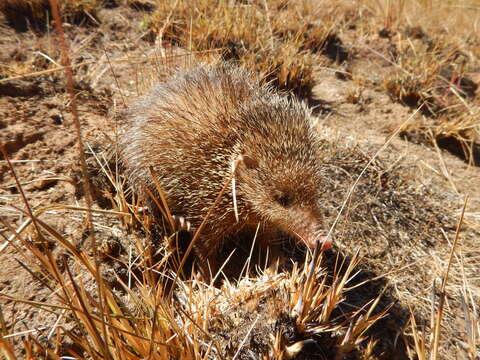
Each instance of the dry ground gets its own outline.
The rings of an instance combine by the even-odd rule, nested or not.
[[[319,52],[311,69],[311,89],[299,93],[315,108],[320,131],[324,137],[325,206],[328,221],[332,224],[349,189],[373,156],[402,125],[402,129],[362,176],[335,231],[336,241],[333,251],[322,258],[322,268],[327,279],[335,278],[336,262],[343,258],[348,264],[358,250],[361,258],[359,270],[335,316],[361,308],[365,303],[381,294],[376,311],[390,310],[367,334],[377,344],[370,356],[365,342],[353,349],[342,348],[326,335],[311,336],[317,342],[296,356],[300,359],[359,358],[407,359],[414,344],[409,318],[413,312],[420,327],[431,334],[432,298],[436,305],[445,298],[439,350],[442,358],[471,359],[480,356],[479,340],[469,349],[468,341],[478,329],[477,305],[480,298],[479,242],[480,200],[480,169],[474,165],[478,126],[479,68],[464,76],[470,87],[455,83],[458,92],[472,90],[467,96],[433,91],[417,90],[422,96],[411,103],[390,84],[404,84],[397,67],[388,57],[394,51],[408,53],[406,41],[418,56],[417,41],[436,35],[426,31],[408,37],[388,2],[378,2],[384,21],[358,21],[359,14],[347,14],[358,20],[337,33],[336,59],[327,52]],[[4,15],[0,17],[0,63],[0,141],[9,156],[32,210],[72,244],[90,254],[87,242],[88,230],[83,212],[77,209],[86,205],[75,135],[63,71],[58,70],[61,52],[52,29],[16,30]],[[94,14],[65,26],[75,73],[78,111],[90,164],[95,164],[92,155],[115,143],[118,126],[112,113],[123,108],[154,81],[162,81],[172,66],[188,63],[192,58],[210,61],[219,57],[223,49],[207,52],[199,44],[194,57],[185,55],[172,38],[158,36],[165,28],[151,25],[152,2],[130,2],[116,6],[99,7]],[[57,325],[75,333],[75,323],[64,312],[39,310],[39,303],[55,303],[55,289],[45,287],[51,282],[38,260],[19,238],[10,237],[27,219],[21,194],[4,158],[0,162],[0,287],[1,333],[14,347],[18,358],[27,357],[32,342],[47,347],[59,338]],[[228,311],[204,328],[219,345],[217,358],[231,357],[240,346],[239,358],[254,358],[268,347],[279,326],[295,333],[288,316],[276,319],[286,295],[282,276],[293,276],[288,268],[285,275],[246,280],[238,285],[238,291],[214,296],[217,312],[224,308],[223,295],[229,304]],[[124,224],[124,218],[114,214],[96,213],[93,217],[97,241],[101,244],[106,278],[120,298],[133,308],[142,306],[129,304],[127,296],[115,274],[126,275],[125,265],[137,240],[146,241],[145,236]],[[443,121],[454,118],[452,111],[436,117],[426,111],[415,111],[423,101],[438,107],[438,98],[455,110],[462,103],[470,110],[461,131],[446,133]],[[439,289],[446,270],[457,223],[466,195],[468,200],[465,218],[454,255],[444,298]],[[73,266],[71,253],[51,239],[47,245],[64,273],[66,264]],[[75,268],[75,277],[81,278],[88,292],[95,288],[94,279],[83,269]],[[64,356],[68,352],[83,354],[70,338],[53,352]],[[39,245],[42,241],[31,224],[20,236]],[[95,208],[113,212],[110,201],[96,196]],[[478,50],[461,49],[478,66]],[[347,331],[332,320],[332,338]],[[458,140],[463,137],[470,146],[464,153]],[[290,341],[306,339],[298,334],[290,334]],[[265,11],[272,13],[273,3],[265,2]],[[161,10],[156,9],[154,20],[163,17]],[[437,62],[442,64],[444,53],[439,52]],[[244,62],[245,66],[255,67],[251,59]],[[179,292],[175,301],[186,301]],[[344,52],[347,56],[341,62],[337,57]],[[99,194],[102,190],[100,182],[95,184]],[[64,209],[67,205],[76,206],[77,210]],[[408,71],[416,69],[413,59],[411,66]],[[422,59],[416,66],[426,66]],[[416,22],[413,16],[406,22]],[[248,337],[249,343],[240,345]]]

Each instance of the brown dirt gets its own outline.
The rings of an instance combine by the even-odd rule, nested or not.
[[[33,211],[40,211],[47,205],[85,205],[81,187],[76,137],[69,108],[69,96],[65,93],[63,73],[57,71],[39,76],[32,76],[0,83],[0,142],[5,148]],[[108,114],[110,110],[121,107],[162,74],[147,69],[153,67],[163,70],[157,61],[158,50],[139,26],[143,13],[124,6],[103,10],[98,13],[99,27],[66,27],[74,63],[89,63],[76,69],[78,107],[85,143],[93,148],[102,147],[114,141],[116,125]],[[450,248],[452,229],[447,229],[449,241],[441,237],[440,224],[432,223],[439,231],[431,244],[417,244],[414,239],[399,238],[395,245],[385,239],[380,225],[376,234],[362,238],[340,236],[334,251],[349,257],[359,247],[365,257],[364,266],[372,279],[385,273],[385,284],[389,289],[389,299],[400,300],[401,306],[397,311],[405,311],[410,306],[416,306],[423,320],[428,320],[428,299],[434,281],[442,277]],[[382,146],[388,136],[413,113],[412,109],[393,102],[387,95],[367,87],[359,87],[355,81],[336,75],[334,71],[318,69],[316,86],[314,92],[320,124],[329,126],[341,138],[352,137],[362,151],[370,155]],[[412,189],[425,186],[451,215],[450,223],[459,216],[463,197],[469,195],[466,219],[469,226],[475,229],[480,211],[480,168],[470,166],[460,159],[444,151],[410,143],[396,136],[386,152],[391,162],[401,157],[410,169]],[[26,208],[5,160],[0,160],[0,250],[0,293],[16,299],[47,302],[53,301],[52,292],[25,270],[21,262],[35,273],[37,264],[16,238],[6,245],[12,229],[20,226],[27,219],[16,208]],[[469,286],[476,300],[480,295],[479,270],[474,269],[479,253],[474,230],[463,235],[453,270],[446,319],[448,331],[452,338],[443,345],[443,354],[462,354],[458,341],[465,334],[465,322],[458,297],[462,282],[461,258],[471,280]],[[51,54],[59,50],[50,34],[17,33],[0,18],[0,60],[3,65],[12,66],[20,59],[25,59],[25,64],[34,64],[36,69],[49,69],[53,66],[39,54],[49,48]],[[10,332],[18,332],[51,325],[58,319],[45,311],[32,311],[32,307],[2,296],[0,300],[0,307]],[[39,216],[71,240],[85,238],[83,213],[53,208]],[[122,237],[125,231],[118,221],[102,217],[97,219],[99,241]],[[371,81],[375,82],[375,71],[388,71],[388,66],[373,54],[368,54],[369,61],[359,58],[350,65],[371,75]],[[400,334],[404,324],[396,321],[406,313],[390,318]],[[28,238],[32,232],[26,231],[21,235]],[[354,46],[345,38],[344,46]],[[48,330],[39,333],[48,336]]]

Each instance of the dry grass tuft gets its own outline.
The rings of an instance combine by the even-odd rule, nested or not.
[[[467,55],[458,49],[458,45],[446,36],[437,36],[434,40],[419,30],[420,33],[409,33],[398,42],[397,53],[393,61],[396,65],[396,70],[384,79],[384,87],[393,99],[413,108],[421,107],[424,118],[423,122],[414,123],[405,129],[403,135],[412,140],[433,144],[437,142],[441,145],[448,141],[458,148],[449,150],[473,163],[478,163],[478,153],[472,143],[477,143],[480,138],[480,130],[478,119],[480,112],[480,104],[476,98],[477,84],[470,79],[468,75],[472,71],[475,64],[470,61]]]
[[[449,278],[454,256],[456,252],[460,234],[460,230],[463,223],[467,201],[466,197],[457,227],[454,240],[452,244],[448,262],[445,269],[440,288],[438,291],[438,301],[436,301],[436,289],[434,284],[431,302],[432,308],[430,323],[430,335],[424,326],[420,329],[415,318],[412,314],[410,318],[411,333],[408,334],[414,339],[414,346],[409,351],[410,359],[416,355],[420,360],[428,359],[434,360],[442,358],[439,351],[440,341],[441,343],[442,324],[445,320],[445,307],[448,300],[447,298],[446,287]],[[464,325],[465,341],[457,341],[457,347],[463,350],[463,352],[468,359],[477,360],[480,353],[478,350],[478,341],[480,334],[479,319],[475,302],[472,297],[472,290],[467,283],[468,279],[464,279],[464,285],[460,295],[461,307],[464,313]],[[465,268],[461,270],[465,273]]]
[[[178,279],[171,267],[175,262],[168,259],[178,255],[167,248],[153,250],[152,244],[141,239],[144,235],[138,233],[133,242],[120,244],[123,249],[114,255],[107,251],[105,256],[114,262],[99,273],[96,263],[105,259],[94,259],[95,252],[78,250],[69,240],[40,218],[44,211],[55,209],[75,213],[89,210],[73,207],[52,206],[33,213],[30,218],[39,230],[31,229],[33,234],[47,242],[55,241],[63,247],[62,262],[50,249],[30,240],[23,229],[16,230],[16,237],[20,244],[27,249],[32,262],[27,268],[32,276],[49,288],[54,296],[47,301],[31,301],[13,298],[1,292],[3,298],[16,302],[29,304],[39,311],[52,313],[57,319],[54,325],[42,330],[48,334],[44,341],[32,330],[21,344],[14,342],[23,332],[11,332],[12,325],[1,321],[2,337],[0,347],[7,359],[13,359],[20,346],[27,358],[70,356],[77,358],[149,359],[215,359],[255,357],[265,359],[290,359],[299,356],[315,359],[324,356],[341,358],[349,354],[367,358],[373,353],[374,343],[366,334],[369,328],[386,314],[387,309],[376,310],[380,298],[372,299],[353,311],[344,306],[345,294],[355,288],[349,285],[357,275],[358,253],[348,262],[338,262],[332,275],[325,271],[320,253],[307,254],[303,265],[295,264],[289,274],[271,268],[255,277],[244,276],[235,283],[225,280],[220,288],[203,283],[195,275],[184,280]],[[131,218],[142,219],[142,231],[148,231],[149,221],[126,195],[129,191],[119,191],[112,199],[113,210],[92,210],[92,214],[102,215],[96,221],[118,218],[122,222]],[[120,190],[123,186],[106,166],[101,165],[104,175]],[[100,276],[104,279],[100,289],[97,280]],[[175,239],[174,233],[165,243]],[[157,262],[158,252],[163,254]],[[126,205],[127,212],[121,210]]]
[[[314,1],[305,0],[290,3],[282,1],[257,1],[237,2],[217,1],[213,3],[209,1],[197,1],[181,0],[173,2],[159,2],[151,20],[150,28],[163,43],[175,45],[195,51],[202,51],[212,49],[220,49],[223,59],[237,61],[247,68],[256,70],[280,89],[293,92],[308,99],[312,93],[314,65],[323,63],[318,54],[329,52],[330,57],[335,58],[339,53],[341,58],[336,60],[343,61],[346,56],[339,49],[340,45],[333,30],[340,25],[335,13],[323,14],[321,24],[318,20],[322,8]]]
[[[459,3],[452,1],[427,1],[403,0],[398,2],[384,1],[364,1],[365,6],[372,15],[370,26],[383,22],[383,28],[378,27],[380,40],[386,44],[379,54],[393,66],[392,70],[384,75],[382,81],[383,88],[393,100],[414,108],[421,107],[425,120],[410,125],[403,134],[407,139],[432,145],[437,144],[473,164],[479,164],[478,146],[480,129],[478,120],[480,105],[478,98],[478,71],[480,64],[479,50],[480,46],[477,34],[480,21],[480,9],[478,2],[466,0]]]
[[[23,32],[29,30],[41,31],[45,30],[52,18],[49,0],[3,0],[0,4],[0,10],[5,16],[10,25],[18,31]],[[59,3],[63,20],[70,23],[81,24],[89,24],[93,25],[99,23],[95,18],[96,12],[101,8],[104,2],[103,0],[61,0]]]

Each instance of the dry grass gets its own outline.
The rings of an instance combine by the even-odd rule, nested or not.
[[[10,52],[13,61],[4,62],[0,60],[0,78],[7,78],[37,72],[40,76],[44,70],[47,73],[53,69],[58,69],[60,66],[60,51],[55,45],[54,39],[49,36],[51,28],[53,24],[53,17],[49,2],[49,0],[5,0],[0,2],[0,12],[5,16],[6,22],[20,33],[31,31],[37,39],[31,48],[18,48],[13,51],[9,48],[5,48],[5,52]],[[66,23],[74,24],[79,26],[86,25],[98,25],[96,18],[96,12],[104,5],[104,0],[64,0],[59,2],[62,16],[62,20]],[[46,37],[41,36],[46,32]]]
[[[122,231],[120,250],[101,245],[97,254],[84,245],[84,251],[78,251],[79,239],[69,239],[42,220],[43,212],[55,210],[61,216],[75,216],[89,210],[76,207],[52,206],[37,210],[32,216],[25,214],[38,229],[31,226],[15,230],[17,246],[27,249],[26,267],[33,278],[50,288],[54,297],[46,301],[25,301],[1,292],[3,299],[29,304],[38,311],[51,313],[57,320],[42,331],[33,329],[28,333],[10,331],[13,324],[3,322],[0,348],[7,359],[15,359],[20,348],[28,359],[70,356],[77,358],[145,359],[219,359],[232,358],[291,359],[297,355],[305,359],[329,358],[382,359],[374,344],[391,335],[391,329],[382,323],[380,333],[368,331],[385,317],[396,319],[384,297],[384,291],[377,289],[361,296],[359,290],[371,281],[362,275],[363,269],[382,268],[381,277],[388,277],[388,264],[375,264],[375,259],[360,259],[358,252],[354,252],[349,260],[334,259],[333,267],[319,254],[306,254],[304,260],[294,264],[290,271],[280,271],[274,267],[261,271],[253,277],[247,273],[237,281],[226,279],[220,288],[204,283],[195,275],[178,278],[177,235],[166,230],[160,250],[146,240],[152,221],[141,209],[122,180],[101,156],[96,155],[100,170],[111,186],[102,186],[111,202],[112,210],[93,209],[91,214],[96,214],[96,235],[100,225],[117,218],[117,230]],[[327,180],[325,202],[327,210],[338,208],[352,182],[352,178],[366,171],[347,207],[346,215],[339,224],[339,241],[345,243],[352,238],[360,245],[364,241],[373,241],[368,232],[386,237],[391,244],[398,238],[410,237],[411,245],[420,249],[423,242],[435,238],[434,232],[445,227],[446,213],[432,205],[433,194],[411,187],[407,179],[410,175],[400,162],[394,167],[385,168],[381,161],[372,159],[351,143],[326,142],[324,146],[324,172]],[[431,326],[419,328],[415,317],[411,316],[411,328],[406,329],[404,338],[412,358],[430,355],[432,360],[440,358],[435,347],[445,342],[444,333],[452,334],[452,322],[444,323],[442,333],[437,330],[446,313],[437,309]],[[478,337],[478,318],[474,304],[479,295],[466,283],[462,294],[468,329],[464,338],[465,349],[474,360]],[[441,286],[440,291],[442,302],[454,295],[451,287]],[[43,245],[54,242],[64,249],[59,253]],[[474,272],[469,263],[463,270],[467,281]],[[458,246],[453,245],[447,266],[451,265]],[[421,317],[424,313],[420,305],[411,311]],[[126,234],[132,229],[140,227],[133,237]],[[406,248],[400,247],[397,254],[392,247],[391,252],[395,257]],[[445,282],[459,282],[447,274]],[[428,340],[427,331],[432,331],[434,341]],[[402,300],[410,304],[418,300],[410,301],[406,295]],[[426,250],[433,254],[438,253],[427,245]],[[422,293],[425,289],[415,288],[412,292]],[[382,226],[382,234],[375,230],[376,226]],[[101,289],[96,279],[103,278]],[[26,336],[22,342],[18,342],[19,336]],[[95,265],[107,262],[108,266]]]
[[[480,7],[477,1],[430,1],[404,0],[399,2],[385,1],[364,1],[373,18],[377,25],[382,18],[384,26],[380,34],[388,39],[388,49],[379,53],[393,66],[393,71],[383,77],[383,86],[393,99],[413,108],[421,106],[425,116],[423,121],[411,124],[404,134],[407,138],[430,144],[438,143],[454,153],[472,163],[478,163],[478,151],[475,144],[479,142],[479,114],[480,104],[478,97],[479,41],[477,35],[480,25]]]
[[[365,0],[352,5],[346,2],[335,3],[304,0],[296,2],[274,1],[218,2],[180,0],[173,2],[158,3],[149,24],[158,41],[192,50],[205,50],[218,49],[224,59],[233,59],[250,69],[255,69],[279,89],[294,92],[304,98],[310,98],[315,76],[315,66],[328,66],[338,70],[338,63],[346,62],[348,68],[354,59],[353,51],[346,48],[340,39],[347,39],[355,44],[375,40],[372,35],[376,34],[388,38],[387,45],[379,53],[391,63],[392,70],[384,75],[379,90],[386,91],[393,99],[413,108],[421,106],[426,121],[411,124],[404,134],[407,138],[432,144],[436,142],[470,162],[478,162],[478,151],[475,145],[479,140],[479,125],[478,121],[480,104],[475,96],[479,84],[470,78],[470,73],[478,73],[480,44],[476,35],[480,25],[480,9],[477,2],[464,0],[461,4],[453,1],[427,1],[411,0],[393,1]],[[355,29],[355,39],[350,39],[349,29]],[[346,76],[357,77],[354,72]]]
[[[2,321],[0,347],[6,359],[15,359],[20,346],[27,359],[41,358],[54,358],[60,355],[79,358],[142,359],[209,359],[242,358],[255,354],[263,359],[291,359],[301,352],[315,358],[318,351],[338,360],[349,353],[368,358],[373,354],[374,344],[365,334],[374,323],[385,315],[388,309],[376,310],[379,298],[373,299],[353,311],[346,311],[344,294],[355,289],[349,284],[357,277],[358,254],[347,263],[340,262],[335,266],[333,278],[323,269],[321,253],[308,254],[303,265],[294,265],[290,273],[279,272],[272,268],[255,277],[243,276],[236,284],[226,280],[220,288],[202,282],[195,276],[185,280],[177,279],[168,257],[176,257],[176,251],[167,247],[154,252],[163,254],[158,262],[151,245],[137,236],[134,242],[134,257],[125,253],[116,258],[116,271],[100,270],[99,265],[103,261],[99,254],[113,259],[112,251],[88,252],[78,250],[68,239],[40,219],[47,210],[82,212],[90,210],[75,207],[49,206],[31,214],[25,213],[35,226],[27,236],[25,226],[15,232],[15,240],[29,252],[31,265],[24,266],[32,276],[49,288],[55,296],[47,302],[29,301],[0,294],[5,299],[30,305],[39,311],[54,314],[58,322],[42,330],[48,332],[47,341],[38,340],[37,331],[13,333],[9,331],[10,325]],[[117,218],[126,224],[132,224],[132,218],[141,219],[144,227],[151,223],[125,197],[126,191],[121,191],[111,197],[113,209],[109,211],[91,210],[93,214]],[[62,262],[44,243],[57,242],[67,255]],[[104,164],[102,170],[119,191],[122,187]],[[20,345],[16,340],[22,335],[27,335]],[[100,288],[98,281],[100,277],[104,279]],[[172,243],[165,237],[165,244]]]
[[[431,38],[418,29],[419,33],[408,32],[398,41],[397,52],[392,61],[396,66],[395,70],[384,79],[384,87],[394,100],[414,108],[421,107],[424,117],[424,121],[412,124],[404,130],[404,135],[408,138],[433,144],[437,141],[441,144],[446,141],[454,141],[464,148],[456,153],[472,163],[479,161],[473,155],[473,144],[478,142],[480,129],[478,120],[480,113],[480,104],[476,96],[477,84],[469,78],[468,74],[472,72],[477,63],[471,61],[467,54],[460,50],[458,42],[452,41],[448,35],[442,35]]]
[[[19,31],[28,31],[26,30],[42,31],[46,29],[52,19],[52,15],[50,7],[49,0],[5,0],[0,3],[0,12],[3,12],[8,22]],[[70,23],[83,24],[93,24],[98,23],[95,17],[96,11],[100,9],[104,2],[103,0],[61,0],[59,4],[61,11],[63,20]]]
[[[334,31],[342,26],[342,17],[338,17],[340,10],[327,12],[314,1],[287,2],[281,1],[257,1],[233,3],[226,1],[197,1],[181,0],[173,2],[159,2],[150,20],[150,27],[156,35],[158,41],[197,51],[218,49],[225,60],[234,60],[248,68],[256,70],[280,89],[294,92],[298,95],[309,98],[313,84],[314,65],[324,62],[317,54],[329,51],[329,55],[334,58],[338,55],[334,52],[341,50],[336,48]]]
[[[427,359],[440,359],[439,347],[441,342],[442,324],[444,320],[445,305],[447,301],[446,285],[449,280],[450,273],[459,239],[461,229],[467,204],[467,197],[465,200],[452,245],[448,261],[439,290],[438,303],[435,297],[435,286],[431,302],[432,310],[430,322],[431,333],[426,332],[424,328],[420,330],[413,314],[410,318],[411,334],[414,340],[414,345],[413,349],[409,349],[409,354],[412,359],[416,355],[420,360]],[[458,343],[459,347],[463,349],[468,359],[477,359],[479,354],[477,346],[480,329],[478,321],[478,314],[475,302],[472,298],[472,292],[466,283],[461,292],[460,298],[465,321],[465,341]],[[461,269],[464,273],[466,269]]]
[[[377,358],[375,332],[367,332],[390,308],[375,295],[361,302],[353,311],[347,299],[362,286],[354,284],[358,268],[375,269],[377,277],[390,279],[399,299],[409,305],[418,302],[403,336],[410,358],[437,359],[441,357],[439,346],[455,333],[469,360],[479,357],[478,287],[475,283],[478,249],[472,248],[470,262],[453,246],[448,262],[431,243],[439,240],[443,228],[451,227],[453,207],[436,206],[433,192],[411,186],[411,168],[406,171],[398,157],[374,161],[356,191],[339,226],[339,241],[347,244],[353,239],[365,247],[387,243],[394,259],[391,264],[384,264],[375,259],[360,259],[356,253],[346,262],[339,261],[329,273],[326,260],[308,255],[288,272],[272,269],[264,270],[254,277],[247,274],[236,282],[226,279],[221,287],[206,284],[193,274],[178,279],[175,266],[180,260],[174,246],[177,236],[171,232],[164,234],[162,250],[155,249],[144,239],[152,224],[113,169],[102,168],[114,190],[105,194],[111,203],[112,210],[46,207],[32,214],[24,213],[32,225],[16,230],[15,242],[28,252],[27,272],[53,290],[54,299],[47,302],[26,302],[37,310],[54,314],[59,321],[47,329],[47,340],[43,341],[35,329],[25,335],[13,331],[0,312],[0,349],[6,359],[15,359],[20,348],[27,358],[53,358],[68,354],[77,358],[144,359],[174,359],[248,358],[252,353],[263,359],[315,358],[319,352],[326,358]],[[342,71],[362,84],[388,93],[394,100],[423,111],[423,120],[409,124],[403,133],[407,138],[432,144],[455,140],[457,152],[473,163],[479,134],[479,101],[472,74],[478,72],[480,49],[477,37],[479,5],[474,1],[407,0],[397,1],[364,0],[355,4],[304,0],[296,2],[272,1],[140,1],[128,0],[130,6],[153,12],[146,17],[146,26],[163,48],[179,46],[192,52],[214,51],[223,57],[257,71],[278,88],[309,98],[315,81],[315,66],[325,66]],[[134,231],[135,237],[125,235],[133,254],[103,246],[99,252],[78,249],[69,238],[41,220],[43,212],[53,209],[71,217],[87,211],[119,222],[118,228],[125,233]],[[325,144],[326,209],[334,215],[353,178],[362,172],[370,158],[358,147],[331,149],[331,144]],[[394,264],[394,272],[426,259],[426,266],[442,268],[457,266],[456,276],[444,276],[440,293],[425,301],[421,281],[421,274],[390,276],[388,265]],[[379,45],[371,55],[372,61],[386,59],[390,67],[377,84],[350,70],[349,63],[355,61],[355,51],[367,40]],[[25,29],[45,23],[49,18],[46,1],[7,0],[0,5],[0,9],[7,17],[24,18]],[[67,22],[93,20],[101,1],[62,1],[62,15]],[[3,75],[10,76],[46,67],[27,60],[12,64]],[[455,302],[461,302],[465,327],[457,331],[452,323]],[[53,242],[61,244],[64,261],[47,245]],[[98,265],[111,260],[121,276]],[[410,254],[398,244],[399,240],[410,243]],[[352,90],[349,100],[356,103],[361,95]],[[21,303],[26,301],[1,293],[1,297]],[[432,313],[430,322],[424,323],[425,313]],[[358,35],[358,44],[352,44],[352,33]],[[60,62],[57,49],[50,56]]]

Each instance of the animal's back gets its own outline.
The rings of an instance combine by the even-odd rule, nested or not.
[[[184,213],[189,211],[190,222],[205,212],[198,209],[191,209],[198,203],[210,198],[219,191],[218,184],[222,184],[229,172],[228,166],[234,145],[238,138],[239,119],[237,115],[242,104],[250,102],[255,98],[268,97],[270,92],[259,84],[249,73],[230,65],[224,64],[215,66],[201,65],[185,73],[180,72],[169,81],[153,87],[149,93],[138,100],[129,110],[126,134],[120,139],[120,147],[123,161],[130,183],[139,190],[143,187],[147,187],[155,193],[155,187],[149,170],[151,166],[160,178],[160,182],[165,191],[172,199],[173,212]],[[212,205],[207,202],[204,206]]]

